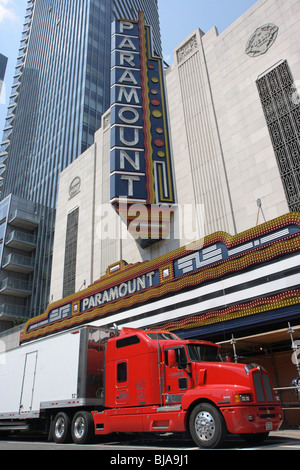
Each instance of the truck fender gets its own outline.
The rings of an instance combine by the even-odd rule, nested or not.
[[[217,402],[220,400],[220,394],[213,390],[201,390],[201,388],[197,388],[187,391],[182,398],[182,410],[188,410],[193,407],[197,404],[203,402],[207,402],[212,404],[219,409]]]

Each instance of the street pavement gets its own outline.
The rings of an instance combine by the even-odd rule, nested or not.
[[[16,435],[10,437],[6,440],[0,440],[0,451],[5,450],[10,451],[23,450],[93,450],[104,451],[103,456],[106,461],[116,455],[120,458],[129,452],[132,455],[148,455],[150,463],[156,454],[158,463],[153,466],[166,466],[158,464],[160,456],[167,455],[187,455],[190,463],[194,457],[195,452],[202,450],[195,446],[192,440],[186,439],[182,436],[168,434],[160,436],[147,436],[141,435],[122,435],[108,436],[89,445],[85,445],[65,444],[59,445],[42,438]],[[244,450],[250,451],[273,450],[300,450],[300,430],[280,430],[275,432],[271,432],[265,442],[259,445],[247,444],[237,436],[232,435],[227,438],[224,443],[221,450],[229,451]],[[180,461],[184,467],[185,460],[182,458],[175,466],[180,466]],[[144,463],[148,463],[146,459]]]

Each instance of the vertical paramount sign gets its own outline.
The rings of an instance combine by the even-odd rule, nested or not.
[[[139,12],[139,21],[125,20],[115,21],[112,26],[112,59],[111,82],[111,175],[110,179],[111,197],[111,202],[127,225],[128,230],[134,228],[139,235],[138,239],[143,247],[155,242],[162,238],[161,233],[164,224],[168,225],[168,221],[161,221],[166,213],[170,219],[170,207],[175,202],[167,121],[163,69],[163,62],[161,58],[155,57],[152,51],[152,40],[150,27],[145,25],[144,14]]]

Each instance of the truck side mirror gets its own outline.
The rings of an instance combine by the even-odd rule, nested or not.
[[[176,358],[176,354],[174,349],[170,349],[172,350],[168,350],[168,366],[171,368],[175,368],[177,365]]]

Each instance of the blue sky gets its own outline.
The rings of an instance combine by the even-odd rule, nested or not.
[[[199,27],[205,34],[215,25],[220,33],[228,27],[252,6],[258,1],[256,0],[158,0],[159,4],[159,8],[163,48],[163,54],[166,61],[169,64],[173,62],[173,50],[190,34]]]
[[[190,34],[198,27],[205,32],[209,31],[215,25],[218,29],[219,33],[221,33],[254,4],[258,0],[159,0],[159,7],[162,37],[164,57],[169,64],[173,62],[173,50]],[[10,93],[16,62],[27,4],[27,0],[0,0],[0,52],[9,58],[5,80],[5,87],[2,92],[0,99],[0,132],[2,135],[2,130],[4,126],[4,122],[7,111],[8,97]]]

